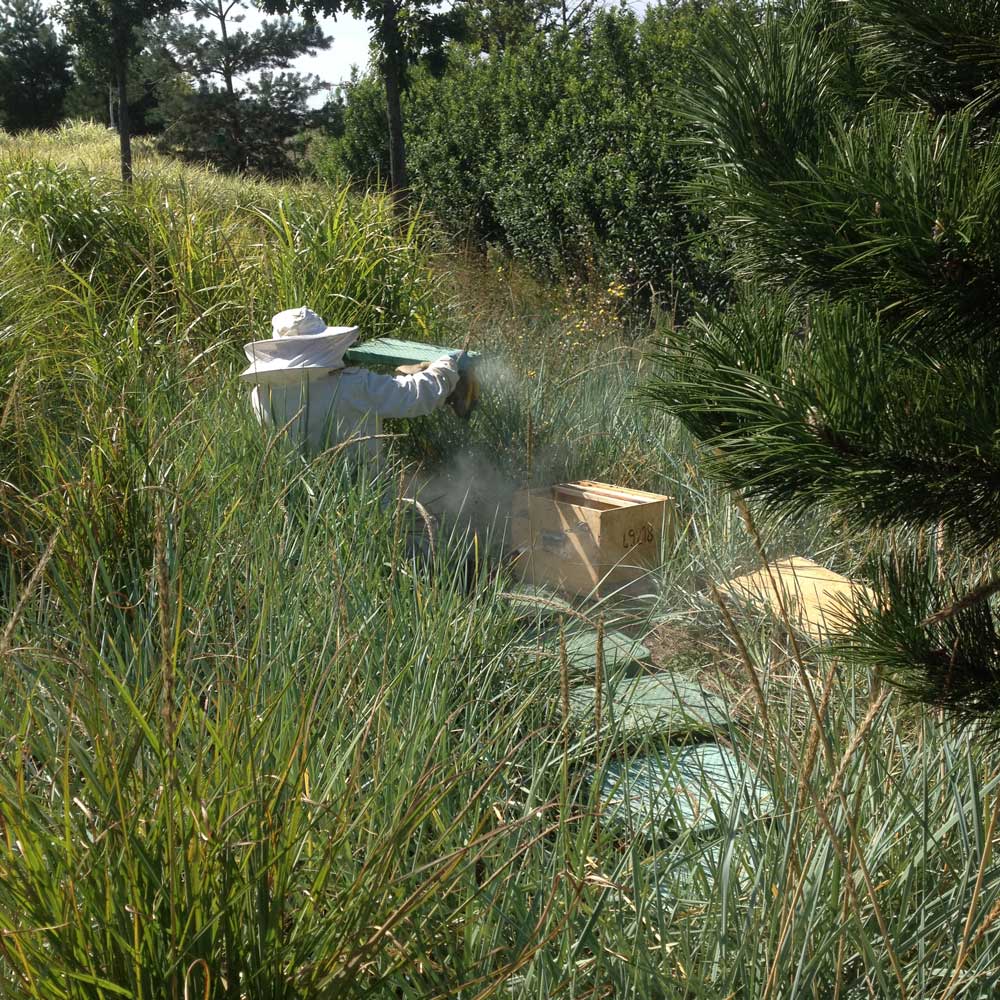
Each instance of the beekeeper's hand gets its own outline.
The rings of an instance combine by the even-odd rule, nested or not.
[[[460,418],[467,421],[478,404],[480,393],[480,387],[478,379],[473,369],[468,368],[460,374],[458,383],[446,402]]]
[[[428,361],[409,365],[402,365],[395,368],[395,374],[405,376],[418,374],[428,369],[433,362]]]

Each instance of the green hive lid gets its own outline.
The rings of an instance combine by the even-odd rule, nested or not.
[[[600,789],[603,814],[607,821],[620,825],[631,834],[665,832],[685,828],[700,831],[735,825],[746,819],[766,813],[770,808],[771,796],[750,764],[731,751],[716,744],[709,743],[637,756],[628,761],[610,761],[605,767]]]
[[[661,903],[671,907],[677,902],[707,903],[713,896],[716,880],[723,878],[741,895],[752,891],[762,850],[762,831],[749,829],[737,837],[700,836],[686,837],[641,862],[636,873],[638,885],[645,884]]]
[[[609,631],[604,634],[603,645],[604,668],[609,672],[633,662],[642,663],[650,661],[650,651],[640,642],[616,631]],[[566,636],[566,649],[568,662],[577,670],[593,673],[597,666],[597,645],[598,635],[596,631],[581,631]]]
[[[664,673],[623,679],[602,692],[602,731],[612,728],[626,739],[675,733],[709,732],[716,728],[725,728],[732,720],[722,699],[705,691],[693,680],[677,674]],[[580,721],[582,727],[593,727],[596,698],[596,689],[591,685],[570,690],[571,713]]]
[[[346,351],[344,357],[351,364],[379,367],[394,367],[437,360],[455,349],[418,342],[386,338],[377,338],[354,345]],[[466,352],[459,363],[459,369],[463,371],[474,367],[481,358],[477,352]]]
[[[670,847],[667,851],[653,856],[640,868],[640,878],[665,904],[680,900],[695,902],[707,902],[723,859],[723,844],[717,839],[702,842],[685,838],[683,845]],[[739,876],[741,884],[745,881],[745,866],[733,864],[730,868],[730,877]]]

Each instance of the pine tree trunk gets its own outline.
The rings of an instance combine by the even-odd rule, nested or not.
[[[224,81],[228,98],[228,112],[231,126],[233,141],[236,148],[236,161],[241,169],[246,167],[248,158],[246,152],[239,106],[239,100],[235,92],[226,10],[220,0],[215,11],[214,15],[220,26],[220,34],[224,51],[222,68]]]
[[[408,182],[406,167],[401,100],[403,65],[400,34],[397,19],[397,0],[386,0],[383,4],[383,41],[384,45],[383,76],[385,85],[389,139],[390,169],[390,186],[398,203],[402,203],[405,199]]]
[[[127,92],[128,62],[126,55],[119,59],[116,67],[118,98],[118,127],[120,143],[121,175],[124,184],[131,185],[133,177],[130,125],[128,109]]]

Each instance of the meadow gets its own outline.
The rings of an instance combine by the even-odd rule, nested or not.
[[[767,559],[800,553],[850,575],[863,567],[868,547],[823,521],[774,522],[716,487],[700,473],[699,450],[684,430],[640,395],[668,325],[649,331],[621,318],[612,289],[545,290],[503,262],[482,263],[452,250],[426,218],[401,227],[388,202],[316,185],[262,183],[176,165],[139,146],[134,191],[116,183],[116,140],[105,129],[77,124],[55,133],[0,138],[0,656],[6,695],[0,707],[0,995],[21,998],[137,998],[490,997],[741,998],[994,997],[1000,980],[1000,879],[994,857],[1000,774],[992,748],[904,701],[872,675],[778,621],[714,598],[712,586]],[[471,587],[458,541],[445,538],[434,574],[399,559],[402,508],[382,501],[411,464],[437,469],[466,455],[515,483],[585,477],[669,492],[682,516],[648,598],[554,613],[547,603],[516,602],[489,535]],[[310,463],[251,422],[239,371],[244,341],[264,335],[272,312],[302,303],[365,332],[473,347],[486,353],[483,406],[467,426],[443,416],[394,428],[387,469],[361,482],[330,453]],[[654,637],[657,669],[697,681],[726,706],[715,738],[735,755],[762,809],[711,808],[704,823],[686,823],[681,809],[653,827],[616,822],[600,789],[607,775],[641,751],[681,752],[704,735],[633,736],[618,723],[583,725],[567,711],[568,672],[558,636],[580,619]]]

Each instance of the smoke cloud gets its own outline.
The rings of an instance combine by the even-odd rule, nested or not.
[[[474,531],[482,537],[504,542],[508,532],[508,523],[514,495],[521,485],[480,451],[466,450],[456,455],[449,464],[430,473],[417,473],[407,490],[452,529],[469,533]]]

